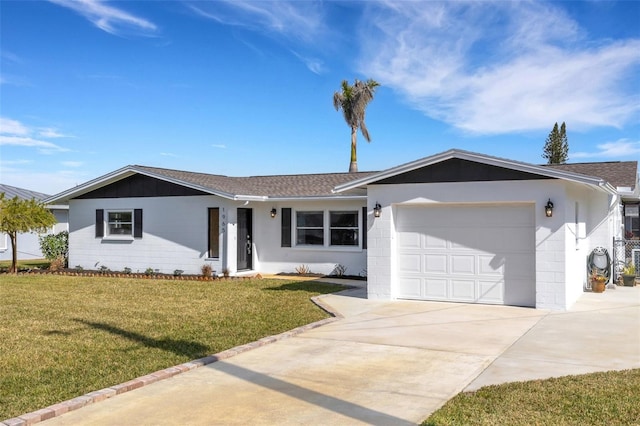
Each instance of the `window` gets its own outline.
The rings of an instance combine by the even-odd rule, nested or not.
[[[296,213],[296,245],[324,245],[324,211],[300,211]]]
[[[219,258],[220,225],[219,224],[219,208],[209,208],[208,211],[209,231],[208,254],[208,258]]]
[[[131,236],[133,233],[133,211],[107,211],[107,235],[112,236]]]
[[[330,244],[333,246],[358,246],[358,211],[332,211],[330,214]]]
[[[295,228],[293,234],[296,246],[349,247],[359,247],[361,238],[360,231],[360,214],[358,210],[339,210],[333,211],[320,210],[316,211],[295,211]],[[288,236],[292,234],[288,226],[291,222],[290,209],[283,208],[282,230],[282,247],[290,247]],[[363,217],[367,216],[363,212]]]
[[[640,204],[626,204],[624,207],[624,213],[625,239],[631,239],[640,237]]]
[[[95,238],[102,238],[106,237],[117,238],[125,238],[129,237],[138,238],[142,238],[143,234],[143,213],[142,209],[105,211],[104,209],[96,209],[95,214]]]

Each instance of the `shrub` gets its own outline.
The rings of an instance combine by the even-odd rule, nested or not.
[[[184,272],[183,270],[179,269],[175,269],[173,273],[174,276],[181,276]]]
[[[56,234],[43,235],[39,237],[40,247],[42,252],[46,259],[53,262],[55,260],[59,258],[65,259],[62,267],[66,266],[66,261],[68,257],[68,231],[63,231]]]
[[[64,269],[66,265],[66,260],[64,257],[60,256],[52,260],[49,266],[49,270],[52,271],[60,271]]]
[[[124,273],[127,274],[131,274],[132,270],[130,267],[125,267],[123,270]]]
[[[307,265],[303,264],[295,268],[296,272],[301,275],[304,275],[310,273],[310,269]]]
[[[337,264],[334,269],[332,273],[332,275],[334,275],[340,277],[344,276],[346,272],[347,268],[347,267],[341,264]]]
[[[145,270],[144,274],[148,276],[153,275],[155,274],[155,270],[153,268],[149,267]]]
[[[207,264],[206,264],[202,266],[201,269],[202,276],[207,277],[211,277],[213,272],[212,267],[211,265]]]

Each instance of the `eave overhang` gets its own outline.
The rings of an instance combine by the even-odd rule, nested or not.
[[[445,152],[421,159],[395,167],[388,169],[368,177],[356,180],[337,186],[333,189],[333,193],[338,193],[359,188],[365,187],[385,179],[448,160],[453,159],[459,159],[535,174],[549,178],[553,178],[565,180],[597,187],[611,194],[617,194],[616,189],[604,180],[596,177],[558,170],[548,167],[540,166],[461,150],[453,149]]]
[[[133,166],[126,166],[122,168],[57,194],[43,200],[45,204],[67,202],[71,199],[134,175],[139,174],[207,193],[213,195],[232,200],[245,200],[239,197],[253,198],[257,199],[262,197],[243,196],[229,193],[213,189],[200,185],[169,177],[165,175],[155,173]]]

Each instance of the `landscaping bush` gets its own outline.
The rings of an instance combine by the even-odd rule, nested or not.
[[[41,236],[39,237],[40,247],[42,252],[46,259],[52,262],[57,259],[59,264],[59,259],[64,259],[64,264],[66,265],[68,258],[68,231],[63,231],[56,234],[52,234]]]

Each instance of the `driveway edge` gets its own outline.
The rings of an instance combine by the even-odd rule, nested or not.
[[[1,421],[0,426],[27,426],[47,420],[78,409],[151,384],[203,366],[208,365],[275,342],[293,337],[306,331],[311,330],[343,318],[343,316],[329,305],[321,301],[319,296],[313,296],[311,301],[332,317],[307,324],[279,334],[265,337],[253,342],[231,348],[221,352],[151,373],[120,384],[99,390],[28,413],[16,417]]]

